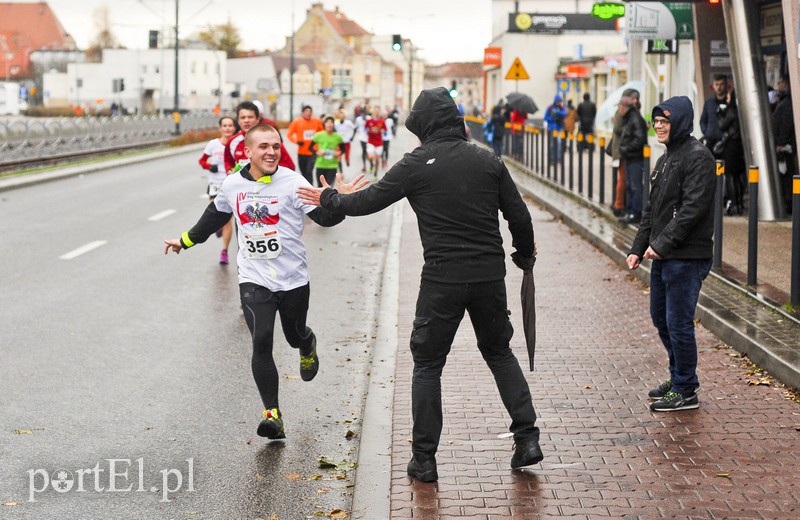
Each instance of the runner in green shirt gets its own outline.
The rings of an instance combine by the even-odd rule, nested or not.
[[[312,140],[311,148],[312,153],[316,154],[316,173],[315,177],[317,186],[321,186],[320,177],[324,177],[329,186],[334,186],[339,163],[339,159],[344,151],[344,141],[341,135],[334,131],[334,125],[335,121],[332,116],[325,116],[323,123],[324,130],[315,134]]]

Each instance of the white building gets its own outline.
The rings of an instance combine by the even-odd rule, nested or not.
[[[62,103],[90,108],[106,108],[115,102],[129,110],[135,109],[140,112],[171,111],[174,107],[175,79],[175,49],[104,49],[101,63],[72,63],[67,66],[66,79],[60,73],[48,73],[43,78],[45,92],[49,93],[44,102],[53,105]],[[212,110],[222,98],[226,83],[226,56],[224,51],[186,48],[179,49],[178,78],[179,108],[183,110]]]
[[[486,66],[486,111],[490,111],[497,102],[512,92],[518,91],[530,95],[538,105],[539,111],[532,117],[543,118],[546,107],[550,105],[558,91],[556,77],[562,60],[580,60],[588,56],[609,56],[628,52],[622,33],[598,20],[597,29],[587,28],[588,18],[595,0],[577,0],[573,2],[538,0],[521,1],[495,0],[492,4],[493,16],[492,42],[486,47],[501,48],[500,64]],[[618,78],[608,77],[604,85],[591,84],[586,87],[594,99],[601,98],[619,82]],[[505,79],[517,59],[530,79]],[[567,98],[572,98],[578,104],[583,93],[572,89],[567,94]],[[608,68],[615,74],[626,72],[612,67]],[[517,22],[516,15],[523,15]]]

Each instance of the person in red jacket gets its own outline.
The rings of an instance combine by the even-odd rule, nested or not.
[[[261,121],[261,115],[257,105],[250,101],[246,101],[239,104],[236,109],[237,121],[241,131],[232,136],[225,150],[225,169],[228,174],[232,173],[237,164],[243,166],[249,163],[249,159],[245,156],[244,147],[245,149],[244,137],[247,131]],[[296,171],[295,165],[281,141],[281,154],[280,165]],[[277,129],[277,125],[272,121],[270,125]]]

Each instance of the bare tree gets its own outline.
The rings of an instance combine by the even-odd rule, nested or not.
[[[89,47],[85,52],[88,61],[93,62],[100,62],[102,58],[102,50],[112,48],[123,48],[116,35],[112,31],[109,13],[109,9],[107,5],[103,5],[93,11],[93,19],[96,33]]]
[[[199,40],[208,44],[211,48],[225,51],[228,58],[236,58],[241,39],[239,30],[229,19],[226,23],[215,25],[209,25],[207,29],[198,35]]]

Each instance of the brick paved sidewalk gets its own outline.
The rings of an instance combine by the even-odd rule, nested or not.
[[[519,314],[520,272],[509,262],[508,292],[516,333],[511,343],[527,374],[539,420],[545,462],[521,473],[509,470],[513,439],[497,437],[508,432],[509,422],[490,373],[478,352],[468,317],[463,322],[445,368],[443,387],[445,423],[438,459],[440,481],[434,485],[411,482],[405,471],[410,455],[410,385],[412,364],[408,346],[422,259],[414,213],[405,210],[401,251],[398,345],[392,442],[391,517],[397,519],[540,519],[561,517],[584,518],[736,518],[800,518],[800,405],[786,399],[780,384],[751,386],[736,354],[703,328],[698,327],[700,394],[700,409],[659,415],[648,411],[646,391],[666,377],[666,356],[649,319],[647,288],[544,211],[531,206],[540,254],[535,271],[537,286],[538,340],[536,371],[529,374]]]

